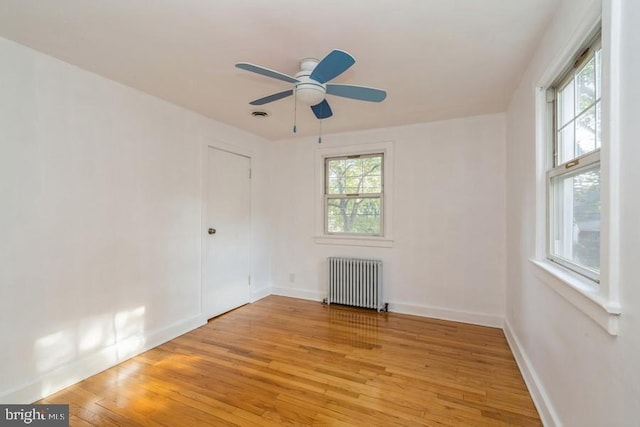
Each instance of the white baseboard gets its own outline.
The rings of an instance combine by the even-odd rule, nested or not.
[[[485,326],[501,328],[503,327],[504,320],[503,316],[482,313],[478,313],[430,306],[395,303],[389,303],[389,311],[397,313],[415,315],[425,317]]]
[[[302,289],[279,287],[273,287],[272,294],[276,295],[309,300],[317,301],[321,301],[327,296],[324,294],[319,292],[306,290]]]
[[[104,348],[92,354],[62,366],[46,374],[24,386],[0,394],[0,402],[7,404],[26,404],[36,401],[116,365],[130,358],[164,343],[205,324],[206,320],[203,316],[199,315],[177,323],[163,329],[132,337]]]
[[[271,294],[272,294],[272,290],[271,286],[266,286],[259,289],[251,289],[250,300],[252,303],[257,301]]]
[[[507,319],[505,319],[503,328],[506,338],[535,405],[545,427],[554,427],[562,425],[557,414],[552,406],[551,401],[529,359],[509,323]]]
[[[503,316],[480,313],[476,313],[428,306],[393,303],[389,303],[389,311],[396,313],[415,315],[423,317],[433,318],[493,327],[503,328]],[[321,301],[327,296],[324,293],[300,289],[280,287],[274,287],[273,294],[277,295],[316,301]]]

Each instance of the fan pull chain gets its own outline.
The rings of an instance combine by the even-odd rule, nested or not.
[[[322,143],[322,119],[319,120],[320,124],[319,127],[319,131],[318,144]]]
[[[297,94],[294,88],[294,116],[293,133],[296,133],[297,131],[297,125],[296,127],[297,119]]]

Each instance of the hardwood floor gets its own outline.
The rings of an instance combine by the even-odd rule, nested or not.
[[[540,426],[541,422],[501,330],[497,329],[391,313],[381,313],[324,305],[318,302],[271,296],[214,319],[204,326],[46,398],[39,403],[70,403],[71,426],[226,426],[310,425],[373,426],[417,425],[440,426]]]

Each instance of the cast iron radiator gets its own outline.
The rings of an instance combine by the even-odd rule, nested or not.
[[[389,305],[383,302],[382,271],[382,261],[378,260],[340,257],[328,257],[328,297],[323,301],[327,304],[338,304],[373,309],[380,311],[387,311]]]

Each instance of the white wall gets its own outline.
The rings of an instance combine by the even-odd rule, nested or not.
[[[276,293],[319,300],[326,296],[326,257],[340,255],[380,258],[384,261],[384,287],[389,310],[501,326],[504,309],[505,255],[505,150],[504,115],[497,114],[432,123],[326,136],[319,145],[316,138],[299,138],[276,142],[274,158],[274,217],[278,218],[273,259],[272,276]],[[316,211],[315,188],[316,178],[315,163],[318,149],[336,146],[385,142],[394,143],[394,189],[393,248],[354,247],[318,244],[314,241]]]
[[[539,279],[528,259],[534,255],[536,186],[535,179],[535,86],[545,71],[567,47],[580,28],[600,9],[600,1],[564,1],[511,101],[507,114],[507,311],[506,318],[508,334],[512,336],[515,353],[521,356],[521,366],[547,425],[584,426],[636,426],[640,412],[640,294],[640,272],[637,268],[640,240],[638,221],[640,217],[640,200],[637,187],[640,182],[640,147],[638,143],[640,107],[640,25],[640,3],[636,0],[612,0],[621,5],[622,24],[613,26],[621,31],[621,65],[619,69],[622,98],[620,105],[620,162],[610,167],[620,173],[619,258],[612,261],[620,266],[619,282],[622,308],[618,337],[611,335]],[[605,12],[603,26],[607,32],[613,23]],[[611,9],[611,1],[604,0],[605,10]]]
[[[216,140],[244,147],[254,153],[253,166],[257,177],[267,174],[263,159],[266,141],[194,114],[160,100],[79,69],[6,40],[0,39],[0,366],[0,402],[29,402],[203,323],[200,307],[201,245],[201,153],[203,140]],[[261,180],[254,180],[253,225],[253,273],[255,289],[269,289],[268,222]]]

